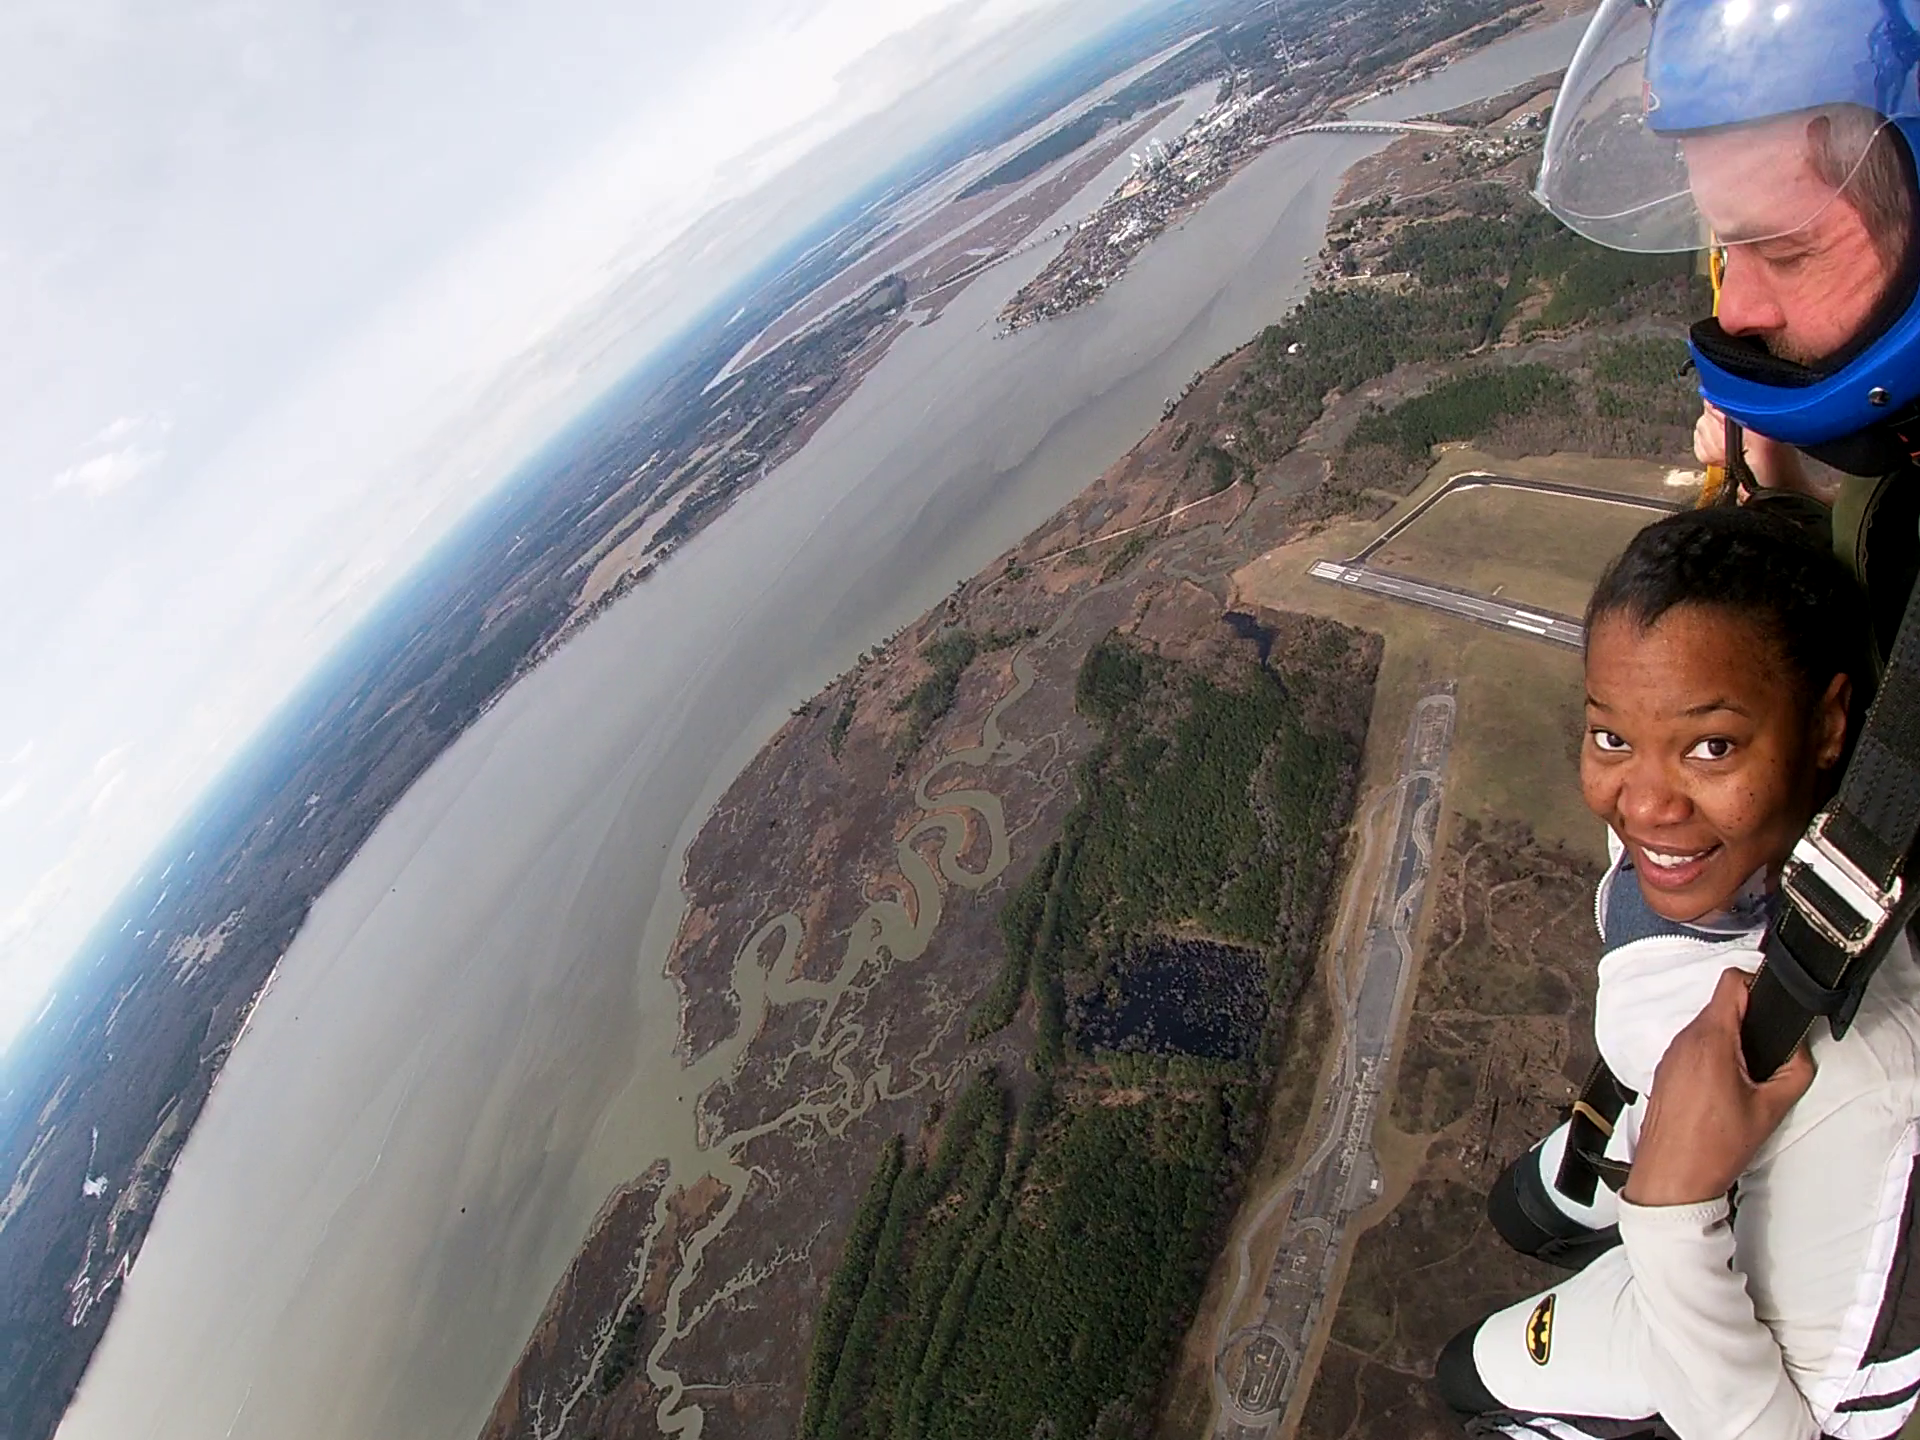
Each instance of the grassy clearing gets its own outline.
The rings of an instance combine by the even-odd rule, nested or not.
[[[1311,578],[1307,569],[1315,560],[1352,554],[1451,475],[1474,467],[1658,494],[1663,472],[1658,466],[1559,457],[1502,462],[1459,448],[1451,452],[1417,491],[1381,521],[1338,523],[1274,551],[1237,572],[1233,582],[1238,600],[1272,609],[1321,615],[1380,633],[1386,640],[1362,776],[1363,794],[1395,780],[1400,742],[1421,686],[1434,680],[1455,679],[1459,685],[1459,719],[1446,799],[1449,814],[1484,820],[1521,819],[1544,840],[1596,858],[1604,854],[1600,827],[1580,800],[1575,766],[1582,718],[1581,664],[1574,653]],[[1610,556],[1612,533],[1584,540]],[[1567,595],[1576,614],[1585,603],[1585,590]],[[1596,516],[1633,514],[1594,505]],[[1588,521],[1603,527],[1611,522],[1590,516]],[[1581,544],[1584,531],[1567,542]]]
[[[1563,496],[1506,489],[1478,488],[1455,492],[1436,505],[1370,560],[1376,566],[1500,596],[1507,600],[1578,616],[1605,566],[1641,528],[1658,517],[1656,512]]]

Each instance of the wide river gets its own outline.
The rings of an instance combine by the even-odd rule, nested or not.
[[[676,1057],[677,997],[661,966],[681,912],[678,861],[715,799],[796,704],[1060,507],[1140,437],[1191,375],[1280,317],[1300,298],[1342,171],[1385,140],[1315,135],[1277,145],[1148,252],[1098,304],[1008,338],[994,338],[997,309],[1052,253],[1042,249],[987,273],[931,323],[907,333],[806,448],[491,710],[416,782],[312,911],[190,1140],[101,1348],[59,1433],[66,1440],[472,1440],[592,1215],[615,1187],[665,1157],[684,1181],[701,1173],[689,1092]],[[1582,21],[1517,36],[1364,109],[1384,119],[1448,108],[1565,64]],[[1068,207],[1082,214],[1118,181],[1111,171]]]

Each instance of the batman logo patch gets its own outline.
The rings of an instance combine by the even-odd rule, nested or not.
[[[1528,1355],[1536,1365],[1545,1366],[1550,1360],[1555,1302],[1555,1296],[1549,1292],[1534,1308],[1526,1324],[1525,1341]]]

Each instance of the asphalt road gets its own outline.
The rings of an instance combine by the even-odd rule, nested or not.
[[[1415,705],[1403,756],[1391,848],[1385,860],[1367,926],[1356,947],[1361,951],[1358,982],[1349,988],[1350,956],[1339,956],[1334,974],[1342,1031],[1336,1072],[1322,1111],[1316,1147],[1289,1189],[1290,1211],[1264,1287],[1259,1319],[1229,1334],[1215,1358],[1216,1440],[1272,1440],[1297,1389],[1302,1364],[1325,1314],[1351,1216],[1374,1202],[1380,1184],[1370,1136],[1390,1064],[1397,1023],[1413,973],[1413,943],[1430,869],[1457,708],[1452,685],[1430,686]]]

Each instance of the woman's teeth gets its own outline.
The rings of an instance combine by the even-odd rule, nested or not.
[[[1667,868],[1675,868],[1694,862],[1708,853],[1713,847],[1695,852],[1679,853],[1662,852],[1644,847],[1642,853],[1649,862],[1655,865]]]

